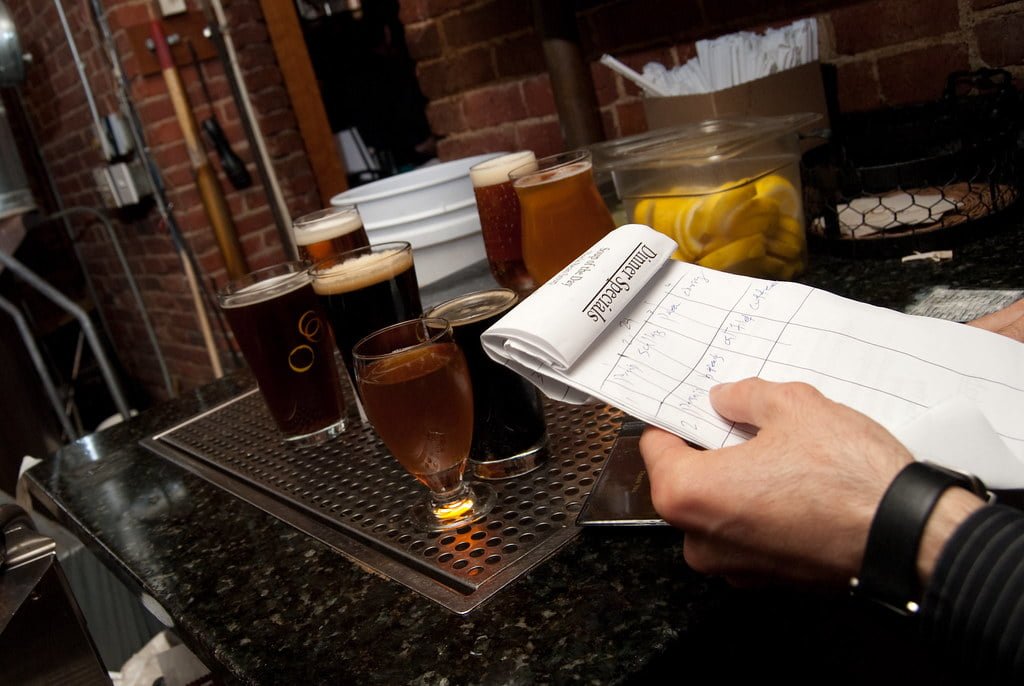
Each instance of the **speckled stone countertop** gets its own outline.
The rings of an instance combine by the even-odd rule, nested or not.
[[[152,597],[174,618],[176,631],[224,682],[275,684],[562,684],[681,683],[689,679],[783,678],[788,682],[950,682],[951,677],[916,645],[911,627],[841,595],[767,590],[735,590],[689,570],[681,559],[681,534],[671,529],[587,529],[552,557],[466,616],[458,616],[394,582],[370,572],[329,547],[138,445],[139,440],[229,398],[252,382],[241,372],[146,411],[130,421],[67,445],[28,474],[29,488],[39,505],[71,529],[131,587]],[[1024,233],[1017,218],[1004,220],[998,232],[955,249],[953,261],[901,263],[898,259],[856,260],[815,255],[804,281],[843,295],[889,307],[903,308],[921,288],[933,285],[985,288],[1024,288]],[[425,304],[438,301],[454,287],[451,283],[425,289]],[[479,283],[487,274],[479,268],[460,283]]]

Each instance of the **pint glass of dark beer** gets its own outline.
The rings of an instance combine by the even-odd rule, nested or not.
[[[315,445],[339,434],[345,428],[345,405],[334,355],[334,340],[324,311],[312,288],[308,265],[297,261],[280,264],[253,272],[231,282],[218,293],[218,300],[270,412],[286,441],[301,445]]]
[[[327,312],[340,351],[351,378],[355,382],[352,354],[354,344],[369,333],[398,322],[419,317],[422,310],[411,245],[406,242],[393,242],[370,246],[338,254],[315,263],[310,269],[314,288]]]
[[[363,223],[355,205],[332,207],[314,212],[295,219],[292,224],[292,232],[300,258],[312,263],[332,255],[367,246],[369,242]]]
[[[546,457],[546,429],[541,399],[538,390],[524,378],[490,359],[482,349],[480,335],[518,302],[518,295],[510,289],[494,289],[463,295],[430,308],[423,316],[447,319],[452,326],[455,340],[465,355],[472,380],[474,404],[473,440],[470,455],[470,468],[477,477],[485,479],[501,479],[526,473],[540,466]]]

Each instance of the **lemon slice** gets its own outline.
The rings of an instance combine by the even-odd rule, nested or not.
[[[703,255],[710,253],[708,245],[723,230],[726,220],[733,211],[756,195],[755,185],[748,183],[737,187],[713,193],[703,197],[684,230],[686,244],[694,254]]]
[[[736,208],[732,212],[719,227],[718,231],[706,245],[706,251],[710,252],[736,240],[759,233],[767,235],[774,233],[778,230],[778,224],[780,219],[778,206],[775,202],[758,197],[753,197]]]
[[[685,207],[681,208],[675,219],[673,236],[679,246],[677,253],[681,256],[678,258],[688,261],[692,261],[698,257],[699,253],[693,250],[693,246],[686,240],[686,231],[701,203],[701,198],[697,197],[690,197]]]
[[[798,216],[801,204],[797,191],[789,180],[779,174],[771,174],[758,180],[755,184],[757,195],[765,199],[769,199],[777,203],[781,214],[794,218]]]
[[[727,271],[735,274],[779,280],[790,280],[796,272],[796,266],[792,264],[767,255],[763,255],[738,262],[730,266]]]
[[[748,260],[765,256],[765,243],[764,236],[759,233],[732,242],[702,257],[697,263],[702,266],[723,271],[731,271],[732,266]]]
[[[632,218],[633,222],[646,225],[651,227],[651,218],[655,203],[655,198],[643,198],[633,207]]]
[[[689,205],[689,198],[671,197],[655,198],[650,226],[655,229],[671,237],[675,235],[676,216],[687,210]]]
[[[781,217],[776,231],[767,236],[767,249],[769,254],[784,260],[795,260],[801,263],[805,248],[805,240],[802,228],[796,220],[789,217]]]

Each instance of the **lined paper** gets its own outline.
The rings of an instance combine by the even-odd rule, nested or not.
[[[588,252],[602,251],[582,276],[568,267],[486,332],[483,341],[490,355],[528,377],[549,396],[574,403],[596,398],[709,449],[736,444],[752,437],[750,428],[729,423],[711,408],[707,391],[716,384],[756,376],[772,381],[806,381],[832,399],[861,411],[892,431],[924,417],[930,410],[956,398],[973,404],[1024,468],[1024,345],[989,332],[951,322],[904,314],[850,300],[805,285],[732,275],[669,259],[675,242],[645,226],[629,225],[616,230]],[[607,290],[621,272],[621,263],[640,246],[656,254],[641,284],[617,295],[605,321],[595,322],[580,303]],[[554,329],[564,342],[551,344]],[[537,355],[538,341],[543,341],[544,355]]]

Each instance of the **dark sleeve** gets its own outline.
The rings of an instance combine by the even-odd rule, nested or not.
[[[944,547],[922,601],[920,615],[922,638],[940,654],[947,655],[977,679],[1013,683],[1024,683],[1024,512],[1004,506],[984,507],[970,516],[957,530]]]

